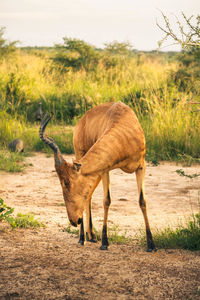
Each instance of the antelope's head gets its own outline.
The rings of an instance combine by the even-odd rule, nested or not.
[[[54,153],[55,167],[57,173],[62,187],[63,192],[63,196],[65,201],[68,217],[72,225],[76,226],[82,222],[84,206],[84,199],[86,199],[86,193],[87,195],[86,186],[87,186],[83,177],[79,172],[80,164],[74,162],[73,164],[67,163],[63,157],[57,145],[53,139],[43,134],[47,125],[51,118],[47,113],[41,122],[40,131],[39,130],[41,140],[46,144],[52,149]]]

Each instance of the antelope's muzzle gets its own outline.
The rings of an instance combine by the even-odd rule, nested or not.
[[[82,218],[79,218],[77,222],[78,223],[76,223],[71,220],[70,219],[70,223],[73,225],[71,226],[77,227],[77,224],[81,224],[83,220]]]

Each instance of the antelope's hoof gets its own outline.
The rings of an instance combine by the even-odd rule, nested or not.
[[[88,240],[88,242],[95,243],[97,243],[97,240],[92,238]]]
[[[79,244],[83,246],[84,246],[84,240],[79,240],[78,243]]]
[[[87,232],[86,233],[86,240],[89,242],[93,243],[97,243],[97,241],[96,237],[94,233],[91,233],[91,237],[92,236],[90,240],[89,237],[89,236]]]
[[[108,250],[108,246],[106,245],[101,245],[100,250]]]
[[[157,252],[157,249],[155,248],[151,249],[153,248],[147,248],[147,252],[151,253],[152,252]]]

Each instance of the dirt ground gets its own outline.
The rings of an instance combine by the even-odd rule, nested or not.
[[[194,252],[179,250],[160,250],[155,253],[147,253],[135,240],[132,244],[124,245],[111,244],[108,251],[99,250],[100,243],[95,244],[87,243],[83,246],[77,244],[77,238],[61,230],[69,224],[63,202],[61,187],[54,169],[53,157],[47,157],[43,154],[36,154],[25,159],[30,165],[23,173],[13,174],[0,172],[0,197],[4,199],[6,204],[15,208],[15,213],[34,213],[37,219],[46,224],[46,229],[5,230],[5,225],[0,224],[0,299],[92,299],[121,299],[200,299],[200,252]],[[163,163],[158,166],[147,165],[145,185],[146,196],[148,203],[148,213],[151,226],[153,230],[170,224],[174,226],[181,221],[186,220],[191,213],[198,211],[198,202],[200,187],[200,181],[199,177],[192,180],[178,175],[175,171],[181,168],[188,174],[200,173],[200,166],[185,167],[171,163]],[[120,170],[113,170],[111,174],[111,192],[112,202],[109,214],[109,228],[117,224],[122,232],[133,237],[144,225],[142,214],[139,207],[135,175],[124,173]],[[102,197],[103,193],[101,183],[95,191],[93,198],[93,222],[96,229],[101,229],[103,216]],[[72,157],[65,155],[66,160],[71,161]]]

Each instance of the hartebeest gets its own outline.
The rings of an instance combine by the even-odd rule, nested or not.
[[[143,131],[135,114],[130,107],[120,102],[115,103],[109,102],[98,106],[91,109],[82,117],[75,129],[73,140],[76,160],[72,164],[66,162],[62,156],[60,151],[54,140],[44,135],[44,131],[51,117],[46,115],[42,121],[40,129],[40,136],[44,143],[51,147],[54,152],[55,166],[62,188],[67,211],[69,219],[72,225],[76,226],[80,223],[80,243],[84,244],[83,210],[86,210],[87,222],[87,230],[86,234],[89,241],[95,242],[96,238],[92,228],[91,205],[91,201],[92,195],[101,179],[103,183],[104,197],[104,215],[102,235],[102,244],[100,249],[104,250],[108,248],[107,227],[108,211],[111,201],[109,189],[109,171],[118,168],[127,173],[136,173],[137,184],[139,195],[139,202],[144,218],[146,228],[147,246],[147,251],[156,250],[152,237],[147,215],[146,204],[144,189],[145,161],[145,140]]]

